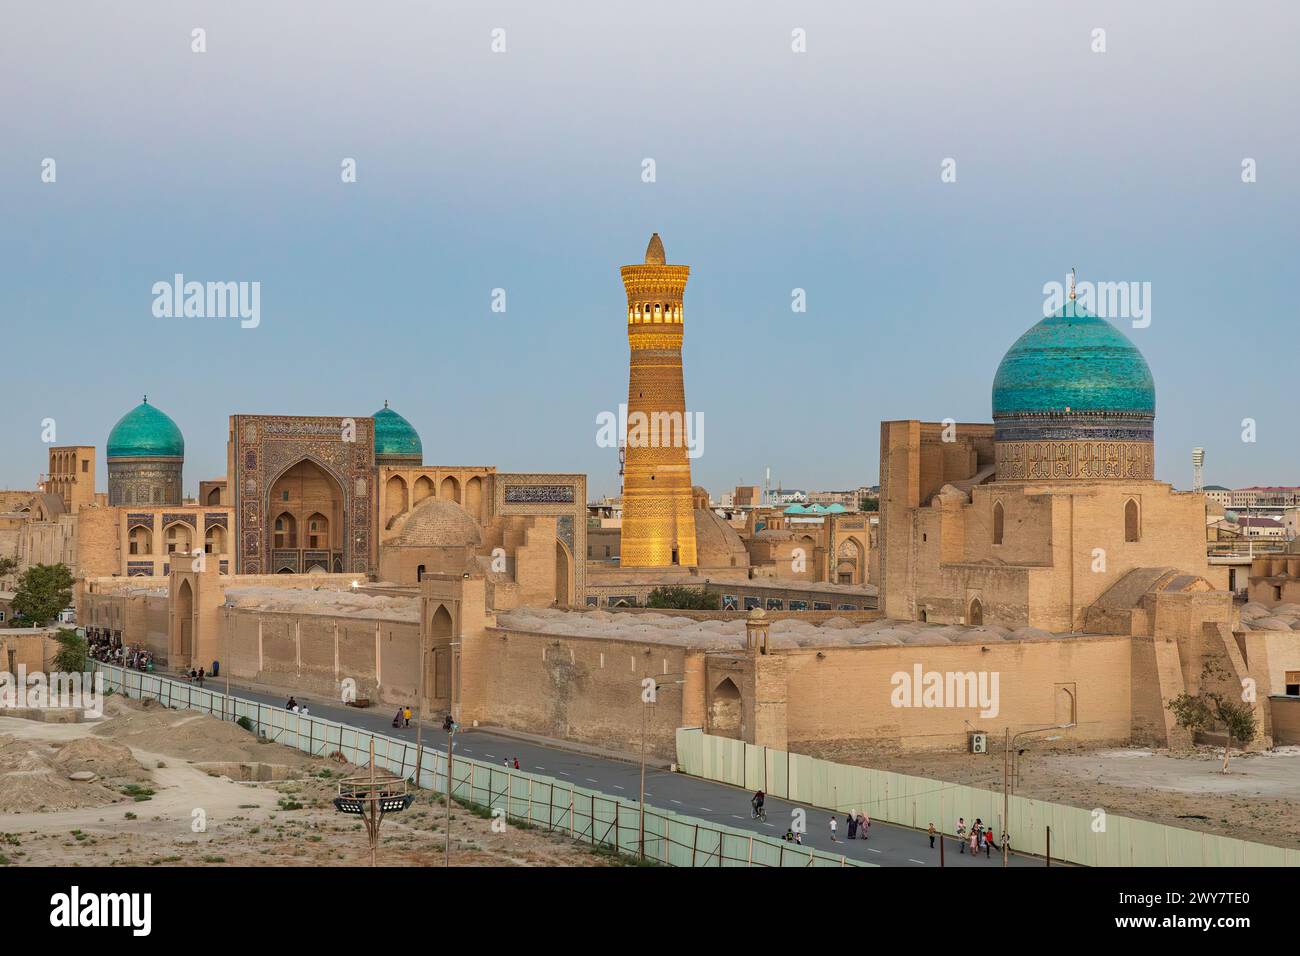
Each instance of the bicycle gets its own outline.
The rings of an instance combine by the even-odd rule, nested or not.
[[[767,817],[765,806],[759,806],[751,804],[751,819],[756,819],[766,823]]]

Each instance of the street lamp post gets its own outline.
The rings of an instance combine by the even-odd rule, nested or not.
[[[1014,736],[1010,735],[1009,726],[1005,729],[1004,740],[1004,759],[1003,778],[1002,855],[1004,868],[1009,865],[1009,849],[1008,845],[1010,828],[1009,823],[1009,766],[1012,745],[1019,737],[1053,730],[1068,729],[1076,726],[1075,721],[1069,723],[1029,729],[1018,733]]]
[[[661,685],[653,677],[646,677],[641,680],[642,696],[642,705],[640,768],[640,788],[638,804],[638,847],[639,859],[645,860],[645,788],[648,708],[657,702],[657,693]],[[667,682],[677,685],[684,684],[683,679]],[[662,676],[684,677],[684,675],[664,675]],[[592,826],[594,830],[595,823],[593,818]]]

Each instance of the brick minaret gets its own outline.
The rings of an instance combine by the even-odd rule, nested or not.
[[[682,367],[683,295],[690,267],[666,264],[663,244],[656,232],[648,244],[644,264],[624,266],[620,270],[627,295],[630,359],[627,443],[622,508],[620,566],[641,568],[696,565],[697,560]]]

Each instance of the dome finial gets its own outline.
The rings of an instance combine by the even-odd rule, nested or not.
[[[1076,298],[1076,269],[1072,267],[1070,280],[1069,299],[1073,302]]]
[[[664,265],[666,262],[665,250],[659,235],[656,231],[653,233],[646,250],[645,259],[645,264],[654,265]]]
[[[144,396],[143,394],[143,404],[147,404],[148,402],[148,398],[146,393]]]
[[[387,399],[385,399],[384,402],[384,407],[386,410],[389,406],[389,403]]]

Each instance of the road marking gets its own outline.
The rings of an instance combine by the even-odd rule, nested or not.
[[[700,810],[704,812],[713,812],[710,808],[704,807],[700,807]]]
[[[733,819],[743,820],[743,818],[737,815],[732,814]]]
[[[533,768],[540,771],[544,771],[546,768],[542,766],[536,766]]]
[[[919,865],[927,865],[921,861],[909,858],[909,862],[911,862],[915,863]]]
[[[671,802],[678,805],[682,805],[681,802],[674,799],[670,799],[670,803]]]
[[[882,851],[872,848],[867,848],[869,852],[881,853]]]
[[[567,775],[565,776],[571,775],[567,772],[562,770],[557,770],[556,772],[562,775]]]
[[[613,786],[617,789],[623,790],[625,789],[623,786],[619,785],[615,785]]]
[[[774,825],[773,824],[764,822],[763,825],[769,827],[774,827]]]
[[[599,782],[593,778],[585,778],[588,782],[592,782],[594,783]]]
[[[496,755],[488,753],[485,753],[485,756],[492,759],[496,759]]]

